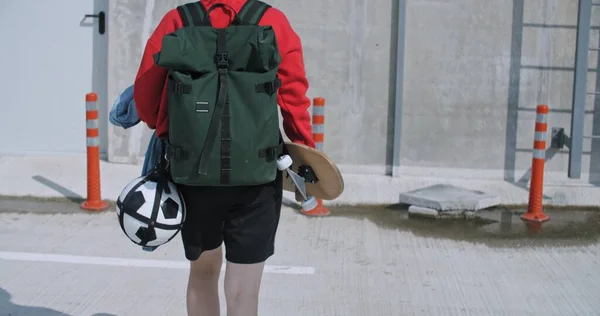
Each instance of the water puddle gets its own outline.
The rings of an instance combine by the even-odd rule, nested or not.
[[[550,246],[557,247],[600,243],[600,211],[592,210],[545,210],[550,220],[540,224],[532,224],[524,221],[519,217],[527,210],[519,209],[496,208],[477,212],[475,216],[465,218],[447,219],[433,219],[410,216],[406,208],[391,207],[387,208],[331,207],[332,217],[342,217],[369,221],[384,229],[408,231],[417,236],[432,238],[438,238],[477,243],[482,243],[494,247],[525,247]]]

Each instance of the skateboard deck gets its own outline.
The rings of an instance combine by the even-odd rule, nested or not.
[[[335,199],[341,195],[344,189],[344,182],[341,173],[335,163],[326,156],[323,152],[307,146],[290,142],[285,142],[284,154],[288,154],[291,158],[293,162],[290,169],[305,178],[306,192],[308,196],[313,196],[318,199],[329,200]],[[296,186],[285,170],[283,173],[283,189],[286,191],[295,192]]]

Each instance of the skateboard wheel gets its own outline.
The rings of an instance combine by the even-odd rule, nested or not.
[[[301,204],[303,210],[308,211],[310,211],[314,209],[318,206],[318,203],[315,197],[309,197],[309,199],[308,199]]]
[[[288,155],[284,155],[280,157],[279,157],[277,161],[277,166],[278,170],[282,171],[292,166],[292,162],[293,164],[291,157]]]

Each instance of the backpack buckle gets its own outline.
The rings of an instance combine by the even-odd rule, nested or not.
[[[275,82],[272,81],[270,82],[265,83],[265,92],[269,94],[273,94],[277,89],[278,88]]]
[[[183,159],[187,159],[187,152],[181,148],[177,147],[169,146],[167,146],[166,151],[166,155],[168,158],[177,159],[175,160]]]
[[[173,87],[173,91],[178,94],[182,94],[183,92],[183,88],[181,83],[175,83]]]
[[[255,87],[255,91],[258,93],[263,93],[263,92],[268,94],[271,95],[277,91],[281,86],[281,82],[278,76],[275,80],[267,82],[257,84]]]
[[[264,158],[269,162],[273,160],[280,154],[280,150],[279,146],[271,146],[273,147],[264,148],[260,150],[259,151],[259,158]]]
[[[180,95],[185,94],[189,94],[191,91],[191,87],[180,82],[173,82],[171,86],[173,92]]]
[[[228,53],[224,52],[218,52],[215,57],[215,61],[217,65],[218,68],[227,68],[229,64],[228,63]]]
[[[277,153],[277,149],[275,147],[271,147],[266,150],[266,152],[267,158],[272,159],[276,157]]]

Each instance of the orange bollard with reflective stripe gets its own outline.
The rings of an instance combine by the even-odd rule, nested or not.
[[[100,168],[99,135],[99,118],[97,102],[98,101],[98,97],[96,93],[88,93],[86,96],[86,127],[87,149],[87,200],[81,203],[80,207],[85,210],[94,211],[99,211],[107,209],[109,207],[109,203],[101,199]]]
[[[535,133],[531,174],[531,181],[529,195],[528,211],[520,217],[525,221],[542,222],[549,220],[549,218],[543,211],[543,184],[545,161],[546,138],[547,128],[547,120],[549,109],[547,105],[538,105],[536,113]]]
[[[313,113],[312,118],[313,140],[314,140],[316,149],[322,151],[323,149],[324,136],[324,132],[325,114],[324,116],[325,98],[318,97],[313,99]],[[318,204],[316,208],[310,211],[302,210],[300,212],[308,216],[325,216],[330,215],[330,211],[326,208],[323,205],[322,199],[317,199]]]
[[[325,112],[324,114],[325,98],[314,98],[313,101],[312,125],[313,133],[313,141],[314,139],[316,149],[323,151],[324,134]]]

